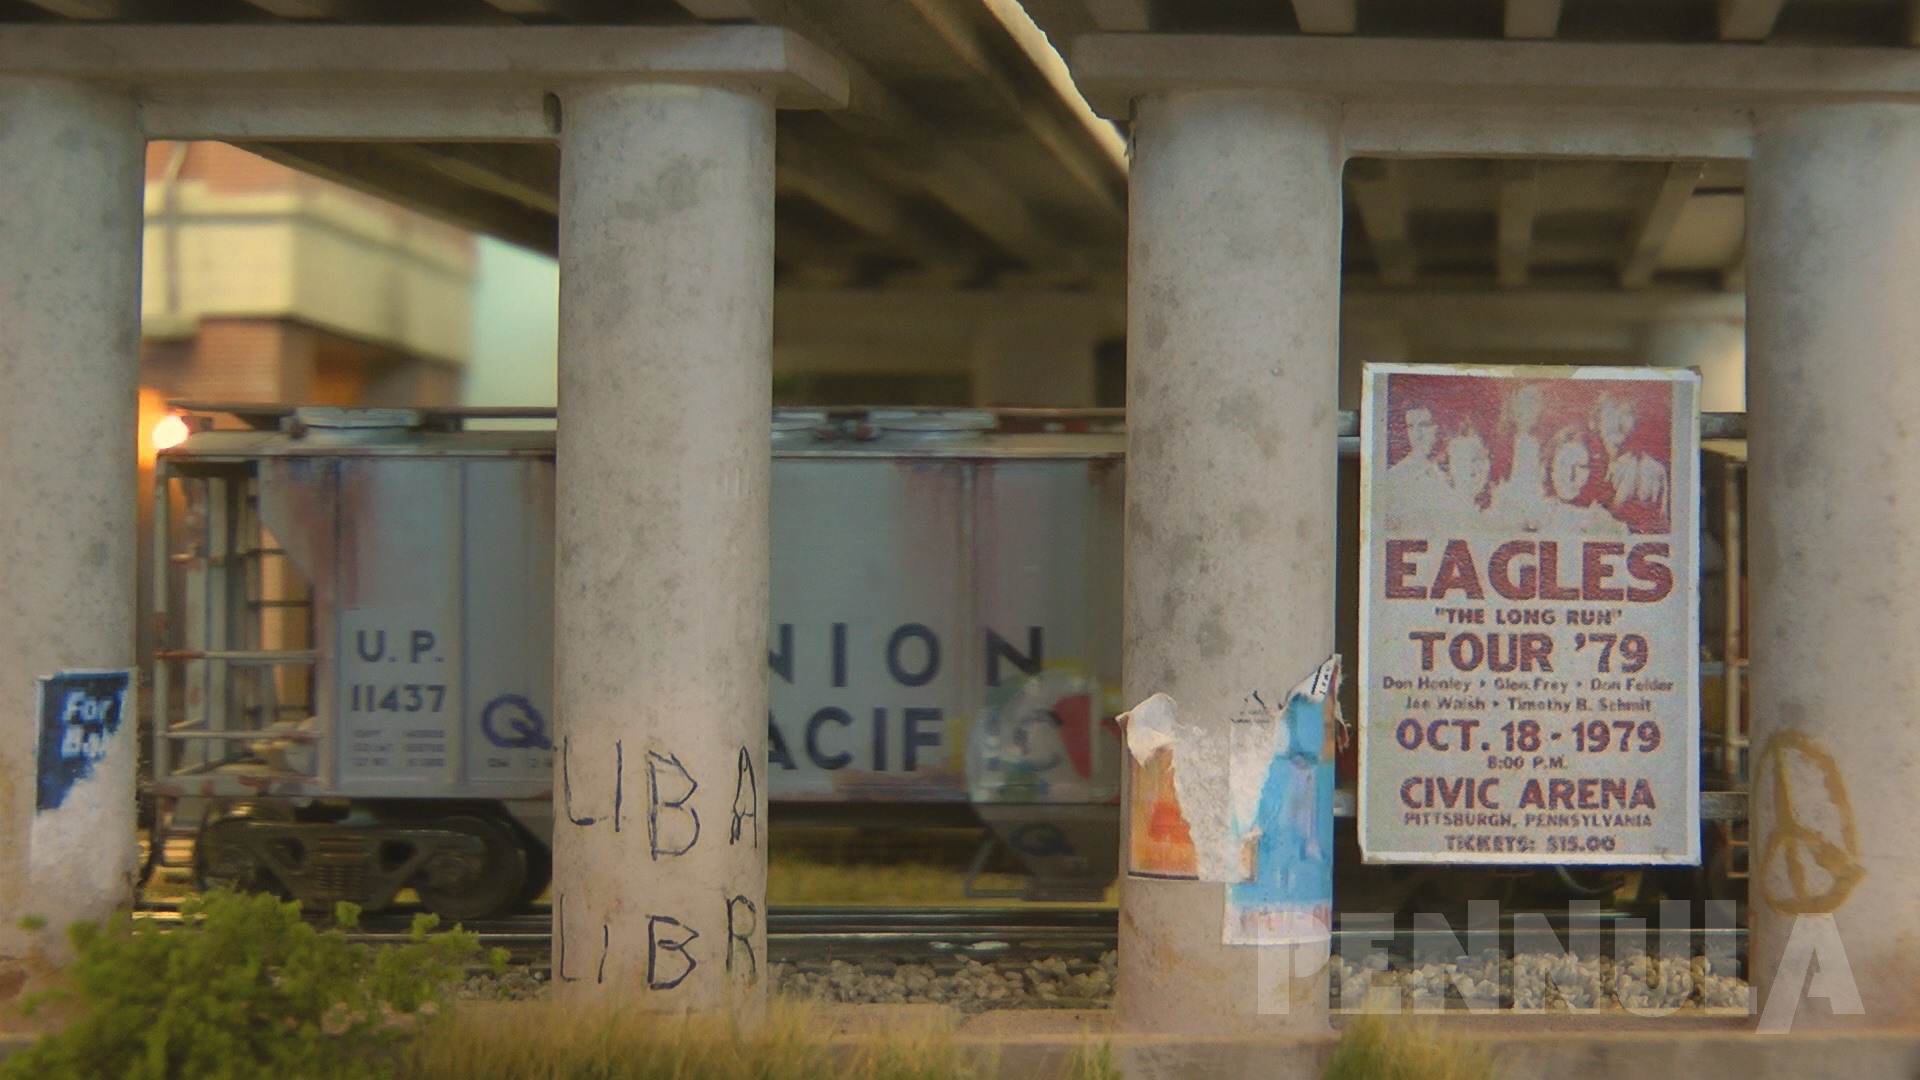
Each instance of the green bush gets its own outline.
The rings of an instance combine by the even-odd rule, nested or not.
[[[1494,1071],[1485,1049],[1462,1039],[1438,1036],[1429,1022],[1386,1014],[1361,1014],[1346,1024],[1325,1072],[1325,1080],[1491,1080]]]
[[[170,930],[122,918],[104,926],[80,922],[68,930],[78,958],[65,970],[64,987],[34,996],[27,1008],[64,1000],[76,1009],[72,1023],[0,1063],[0,1080],[176,1080],[251,1080],[256,1077],[356,1080],[390,1076],[399,1042],[437,1012],[442,987],[478,952],[475,937],[460,930],[434,934],[435,916],[417,915],[408,944],[376,948],[349,941],[345,931],[357,928],[358,908],[339,904],[333,928],[322,932],[302,919],[300,907],[269,896],[216,892],[182,903],[182,924]]]

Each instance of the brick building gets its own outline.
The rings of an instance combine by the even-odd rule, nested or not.
[[[154,141],[147,146],[142,304],[142,385],[162,397],[208,401],[360,405],[454,404],[471,350],[471,309],[475,262],[473,235],[461,229],[222,143]]]

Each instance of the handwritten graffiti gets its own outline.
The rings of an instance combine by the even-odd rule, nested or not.
[[[748,748],[742,747],[739,752],[737,767],[736,788],[733,800],[729,845],[736,844],[742,840],[744,820],[751,818],[753,822],[750,844],[757,849],[759,838],[759,828],[757,779],[754,771],[753,756]]]
[[[571,973],[568,957],[568,940],[565,895],[559,895],[554,900],[554,922],[555,942],[554,973],[556,978],[564,982],[581,982],[583,977]],[[596,969],[596,983],[604,983],[606,964],[611,942],[610,926],[603,923],[601,927],[602,942]]]
[[[503,694],[490,702],[483,708],[480,719],[481,733],[492,745],[504,749],[552,749],[544,718],[528,698],[517,694]]]
[[[654,859],[684,855],[697,843],[700,832],[700,819],[696,810],[688,804],[700,786],[675,755],[650,750],[647,755],[649,796],[648,823],[651,852]],[[667,797],[667,792],[683,783],[685,788],[675,797]],[[663,774],[663,767],[673,772]],[[675,846],[680,836],[685,838]]]
[[[36,809],[42,811],[60,808],[74,785],[92,776],[95,764],[107,757],[109,744],[121,728],[131,676],[125,671],[63,673],[38,681],[40,725]]]
[[[685,855],[696,847],[702,835],[702,819],[693,802],[702,785],[676,754],[663,747],[645,752],[648,854],[651,861]],[[606,981],[634,977],[630,966],[638,961],[637,926],[622,933],[629,921],[604,917],[621,912],[618,901],[596,921],[601,939],[597,961],[578,956],[581,928],[569,925],[572,903],[557,893],[554,903],[554,977],[559,982]],[[683,918],[684,912],[646,914],[645,981],[650,990],[667,991],[681,987],[720,948],[717,937],[704,947],[696,944],[702,936],[695,923],[712,926],[713,910],[706,919]],[[624,812],[624,750],[622,742],[614,741],[611,811],[608,815],[604,770],[583,785],[596,789],[591,795],[576,790],[572,738],[563,736],[560,740],[560,799],[563,818],[576,827],[591,828],[611,822],[619,832]],[[760,972],[757,939],[764,932],[757,899],[729,891],[721,894],[725,904],[725,972],[756,981]],[[753,748],[741,746],[736,755],[736,781],[730,809],[729,845],[744,841],[757,848],[761,840],[760,783]]]
[[[678,987],[698,966],[697,961],[687,952],[687,947],[701,935],[675,918],[650,914],[648,920],[647,982],[651,990],[668,990]],[[678,973],[668,977],[661,964],[662,954],[673,954],[678,959],[670,962],[679,965]],[[685,931],[679,938],[661,935],[662,926]]]
[[[748,981],[753,982],[758,976],[757,960],[753,944],[753,938],[759,927],[757,907],[747,896],[737,895],[728,898],[726,906],[727,912],[728,940],[725,967],[728,974],[736,970],[736,954],[744,954]]]
[[[575,826],[588,827],[596,825],[601,819],[598,815],[576,815],[571,772],[571,745],[570,738],[563,737],[561,751],[562,809],[567,820]],[[624,794],[624,758],[623,743],[617,739],[614,744],[615,762],[611,823],[615,832],[620,831]]]
[[[1008,681],[989,693],[983,709],[968,736],[967,778],[971,796],[977,801],[1006,802],[1044,801],[1097,802],[1109,800],[1119,787],[1117,731],[1101,715],[1101,688],[1084,674],[1080,661],[1063,660],[1060,667],[1033,676]]]
[[[692,850],[701,835],[701,815],[691,803],[700,785],[676,755],[666,750],[648,750],[646,757],[648,802],[647,811],[648,834],[652,859],[681,856]],[[561,738],[560,797],[564,818],[573,825],[585,828],[610,820],[615,833],[622,830],[624,803],[624,743],[615,740],[610,819],[597,813],[581,813],[580,804],[595,801],[576,797],[571,737]],[[757,776],[753,772],[751,755],[743,748],[733,810],[732,842],[739,842],[747,818],[755,820],[751,841],[757,846],[759,835]]]
[[[1804,734],[1793,731],[1776,732],[1763,751],[1754,772],[1754,790],[1771,792],[1772,817],[1754,874],[1758,892],[1773,910],[1793,916],[1836,912],[1867,872],[1859,862],[1857,828],[1839,763]],[[1824,790],[1824,805],[1819,793],[1795,786],[1795,774],[1812,774]]]
[[[697,943],[704,935],[694,927],[694,920],[659,914],[647,914],[646,919],[646,983],[649,989],[663,991],[679,988],[701,965]],[[597,985],[608,982],[610,965],[615,979],[621,978],[620,963],[608,964],[624,921],[618,924],[601,919],[597,924],[599,940],[597,957],[582,958],[576,946],[579,932],[569,895],[556,893],[553,903],[554,939],[553,978],[561,983],[579,983],[591,978]],[[762,932],[758,902],[748,896],[727,891],[724,895],[726,931],[724,969],[728,976],[755,982],[759,976],[759,960],[756,940]],[[619,956],[631,956],[624,941]],[[586,972],[587,964],[592,966],[591,977]]]

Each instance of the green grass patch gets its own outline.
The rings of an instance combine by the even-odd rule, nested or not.
[[[1346,1023],[1324,1075],[1324,1080],[1493,1080],[1493,1065],[1485,1049],[1468,1040],[1438,1034],[1429,1019],[1393,1014],[1359,1014]]]
[[[900,905],[949,905],[983,903],[1020,903],[1016,900],[977,900],[966,897],[964,872],[950,867],[908,862],[888,864],[846,864],[823,861],[807,853],[784,852],[776,849],[769,852],[767,894],[770,905],[847,904]],[[982,874],[978,882],[984,889],[1013,890],[1024,884],[1024,879],[1010,874]]]

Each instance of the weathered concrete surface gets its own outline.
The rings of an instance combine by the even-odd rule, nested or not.
[[[1920,1030],[1869,1035],[1832,1033],[1767,1036],[1752,1034],[1744,1017],[1527,1016],[1433,1018],[1433,1027],[1444,1036],[1466,1038],[1487,1048],[1499,1080],[1642,1080],[1647,1077],[1738,1077],[1744,1080],[1906,1080],[1920,1073]],[[1333,1034],[1284,1038],[1204,1038],[1108,1034],[1100,1024],[1100,1013],[1034,1012],[987,1013],[967,1021],[958,1032],[965,1045],[1008,1077],[1056,1076],[1075,1056],[1098,1052],[1103,1044],[1128,1080],[1275,1080],[1320,1078],[1337,1039]]]
[[[598,87],[567,96],[562,178],[555,708],[562,723],[555,781],[555,978],[559,992],[664,1011],[729,1009],[749,1018],[764,1008],[765,751],[771,305],[772,301],[773,107],[753,93],[689,86]]]
[[[1396,319],[1369,319],[1349,316],[1342,320],[1339,347],[1338,403],[1341,410],[1358,410],[1361,406],[1364,366],[1371,363],[1405,363],[1411,359],[1411,350],[1405,328]]]
[[[1749,183],[1750,495],[1753,845],[1751,976],[1763,1000],[1776,988],[1799,996],[1808,974],[1820,972],[1819,991],[1845,997],[1834,952],[1823,952],[1813,964],[1781,964],[1798,915],[1831,915],[1864,1013],[1836,1016],[1830,1002],[1814,999],[1799,1008],[1799,1024],[1882,1027],[1920,1023],[1920,814],[1913,794],[1920,777],[1920,651],[1920,359],[1920,306],[1912,300],[1920,259],[1920,105],[1859,104],[1762,112]],[[1819,920],[1800,919],[1803,934],[1820,930]]]
[[[178,115],[178,92],[240,85],[259,99],[263,91],[322,88],[346,111],[355,111],[348,99],[370,90],[403,85],[417,102],[431,100],[421,84],[482,92],[499,87],[531,88],[541,95],[559,85],[650,81],[759,88],[789,108],[838,108],[846,102],[848,77],[837,60],[796,33],[775,26],[503,26],[229,25],[212,34],[198,25],[69,25],[13,26],[0,42],[0,70],[161,91],[161,116]],[[187,130],[155,133],[204,139],[222,132]],[[442,131],[440,137],[462,137],[463,132]]]
[[[39,721],[35,708],[35,678],[64,670],[131,668],[134,662],[137,375],[143,146],[130,96],[52,81],[0,80],[0,399],[7,409],[0,446],[0,711],[6,734],[0,741],[0,1008],[8,1008],[35,968],[64,953],[67,923],[101,918],[130,902],[135,863],[133,786],[137,746],[129,715],[88,778],[75,783],[58,809],[35,810]],[[31,914],[47,919],[44,932],[25,932],[17,924]]]
[[[1278,700],[1332,652],[1341,195],[1336,112],[1331,102],[1284,92],[1201,92],[1149,97],[1138,103],[1131,199],[1125,657],[1127,701],[1168,692],[1184,716],[1217,725],[1224,743],[1232,712],[1256,689]],[[1325,1028],[1326,972],[1292,977],[1293,949],[1222,946],[1223,885],[1126,879],[1121,894],[1118,1024],[1125,1031],[1217,1034]]]

